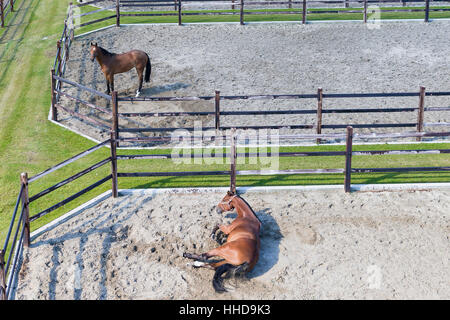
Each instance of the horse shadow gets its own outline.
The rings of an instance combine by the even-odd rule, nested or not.
[[[259,211],[255,211],[256,216],[258,217],[262,224],[260,231],[260,240],[261,242],[258,262],[252,270],[247,275],[248,279],[256,278],[263,275],[273,268],[279,260],[280,246],[281,239],[283,238],[280,228],[274,217],[270,214],[271,210],[270,208],[266,208]],[[232,213],[228,213],[225,218],[236,218],[238,214]]]

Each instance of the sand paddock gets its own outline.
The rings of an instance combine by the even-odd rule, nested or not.
[[[151,190],[138,190],[115,199],[108,198],[34,239],[31,247],[24,252],[24,262],[20,273],[16,299],[450,299],[449,274],[450,193],[449,189],[440,191],[358,192],[346,194],[340,190],[307,191],[303,190],[249,191],[242,195],[249,203],[262,221],[260,261],[246,280],[235,283],[232,279],[226,283],[235,287],[234,291],[220,295],[215,293],[211,284],[213,271],[205,269],[193,269],[182,256],[183,251],[200,253],[215,247],[216,243],[207,236],[216,223],[231,221],[234,215],[222,216],[215,213],[215,207],[226,192],[158,193]]]
[[[105,79],[97,63],[89,60],[89,43],[93,41],[113,52],[118,53],[140,48],[148,53],[152,62],[151,83],[145,83],[142,95],[165,96],[213,96],[215,90],[220,90],[222,95],[281,94],[312,94],[321,86],[325,93],[400,92],[418,92],[421,84],[429,91],[448,91],[448,85],[449,43],[444,41],[450,32],[450,23],[442,21],[433,23],[383,22],[379,29],[371,29],[360,23],[302,24],[254,24],[243,26],[234,24],[190,25],[181,26],[165,25],[114,27],[77,38],[73,41],[65,78],[101,91],[106,90]],[[385,113],[323,114],[323,124],[417,123],[417,112]],[[355,98],[325,99],[323,108],[371,108],[418,107],[418,97],[398,98]],[[133,103],[119,102],[119,112],[206,111],[214,111],[214,101],[191,101],[187,102],[149,102]],[[296,100],[222,101],[220,110],[264,110],[317,109],[317,99]],[[316,124],[316,115],[221,116],[222,126]],[[120,119],[120,126],[132,127],[194,127],[194,121],[201,121],[204,126],[214,126],[214,116],[200,117],[171,117]],[[108,132],[61,112],[60,117],[61,123],[98,140],[110,138]],[[134,95],[137,85],[137,73],[133,70],[115,77],[115,87],[121,97]],[[92,110],[62,98],[62,103],[76,111],[90,116],[110,126],[110,116]],[[63,89],[75,96],[91,101],[110,110],[111,106],[101,98],[95,98],[67,85]],[[450,122],[450,112],[425,111],[425,122]],[[448,107],[449,97],[426,97],[425,107]],[[395,132],[416,130],[411,128],[355,129],[355,132]],[[443,131],[445,127],[425,127],[429,131]],[[343,129],[323,129],[322,132],[342,132]],[[298,133],[315,133],[315,129],[294,131]],[[282,129],[280,133],[294,133]]]

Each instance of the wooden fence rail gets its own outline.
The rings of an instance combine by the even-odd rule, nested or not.
[[[120,119],[136,117],[169,117],[192,116],[214,116],[214,127],[203,127],[202,130],[228,130],[232,128],[241,129],[315,129],[317,134],[321,134],[323,129],[344,129],[349,125],[355,128],[416,128],[416,132],[422,132],[424,127],[433,124],[424,122],[425,111],[450,111],[450,107],[425,107],[425,96],[450,96],[450,92],[426,92],[425,87],[420,87],[418,92],[365,93],[324,93],[323,89],[319,88],[316,94],[256,95],[223,96],[217,89],[214,96],[163,97],[151,97],[145,96],[137,98],[129,97],[116,97],[118,93],[113,93],[116,99],[112,106],[114,115],[111,126],[118,138],[120,133],[171,132],[177,130],[196,131],[195,127],[133,128],[125,128],[119,125]],[[169,101],[214,101],[214,111],[190,112],[119,112],[119,105],[120,101],[150,101],[154,102]],[[225,111],[221,106],[221,101],[253,100],[268,100],[317,99],[317,109],[266,110]],[[331,124],[323,124],[323,114],[380,113],[392,113],[417,112],[417,121],[408,123],[404,122],[400,123]],[[222,125],[222,116],[287,115],[295,114],[316,114],[316,122],[311,124],[236,126],[237,125],[226,126]],[[324,108],[324,100],[329,99],[352,98],[383,98],[403,97],[419,97],[418,107],[374,108]],[[436,124],[436,125],[447,126],[446,122]],[[419,142],[421,137],[416,137]]]
[[[302,152],[280,152],[263,154],[246,152],[242,153],[237,153],[238,143],[238,136],[234,128],[230,132],[230,149],[229,153],[223,153],[219,152],[214,154],[200,155],[193,153],[189,154],[186,158],[194,158],[199,157],[206,158],[223,157],[230,158],[230,170],[208,171],[183,171],[161,172],[118,172],[117,177],[144,177],[167,176],[177,177],[182,176],[215,175],[230,175],[230,190],[236,190],[236,175],[276,175],[299,174],[312,174],[337,173],[344,174],[344,192],[351,192],[351,173],[380,172],[413,172],[446,171],[450,171],[450,166],[430,167],[381,168],[352,168],[352,156],[359,156],[382,155],[397,155],[401,154],[406,155],[429,154],[450,154],[450,149],[435,149],[423,150],[419,149],[409,150],[381,150],[353,151],[353,142],[354,138],[370,138],[375,139],[380,137],[376,134],[368,135],[354,134],[352,126],[348,126],[345,136],[346,138],[346,151]],[[240,157],[273,157],[271,156],[282,157],[332,156],[345,156],[345,168],[317,169],[296,169],[274,170],[236,170],[237,163],[236,159]],[[148,155],[118,155],[116,160],[159,159],[173,159],[172,155],[168,154]],[[429,132],[417,132],[413,133],[396,133],[397,138],[405,137],[444,136],[450,136],[450,132],[439,132],[435,133]],[[328,135],[317,134],[313,135],[295,135],[299,138],[304,139],[316,138],[321,139],[332,136],[342,138],[342,134]],[[130,138],[118,138],[122,141],[130,141]],[[140,138],[143,141],[147,138]],[[244,138],[249,138],[245,134]],[[292,139],[294,135],[289,135]]]
[[[450,126],[450,123],[444,122],[433,123],[424,121],[425,111],[441,112],[450,111],[450,107],[425,107],[425,97],[435,97],[450,96],[450,91],[428,92],[422,86],[418,92],[358,93],[325,93],[320,87],[315,94],[235,95],[221,95],[220,91],[216,90],[214,95],[208,96],[162,97],[144,96],[139,98],[127,97],[118,97],[117,92],[113,92],[111,96],[55,75],[52,69],[52,120],[57,120],[57,110],[62,110],[91,124],[105,131],[113,130],[117,140],[121,133],[170,132],[178,130],[195,131],[195,127],[167,127],[129,128],[120,126],[120,119],[138,117],[167,117],[214,116],[214,127],[202,127],[203,130],[228,130],[232,128],[241,129],[290,129],[294,130],[315,129],[316,133],[321,134],[323,129],[344,129],[349,125],[355,128],[416,128],[416,132],[422,132],[424,127],[437,126],[443,127]],[[142,102],[149,101],[153,102],[170,101],[176,102],[187,101],[214,101],[214,109],[210,111],[194,112],[119,112],[119,105],[121,101]],[[256,100],[291,100],[305,99],[317,99],[317,109],[262,110],[225,111],[221,106],[221,101]],[[380,113],[403,113],[406,112],[417,112],[417,122],[390,123],[328,124],[323,123],[323,114]],[[222,117],[231,116],[280,115],[316,114],[316,123],[308,124],[238,126],[234,125],[224,126],[222,122]],[[418,97],[418,107],[370,108],[324,108],[325,99],[356,98],[395,98],[407,97]],[[56,81],[70,85],[94,95],[104,98],[111,103],[111,110],[99,106],[55,88]],[[110,124],[101,122],[90,116],[73,111],[57,102],[60,95],[76,102],[80,103],[94,110],[107,114],[111,117]],[[422,137],[416,137],[419,142]]]
[[[444,122],[433,123],[424,121],[425,113],[429,111],[438,112],[450,111],[450,107],[426,107],[425,102],[425,97],[435,97],[450,96],[450,91],[433,91],[427,92],[423,86],[418,92],[358,93],[325,93],[320,87],[315,94],[287,94],[257,95],[221,95],[220,91],[216,90],[214,95],[208,96],[163,97],[145,96],[137,98],[131,97],[119,97],[116,91],[109,95],[55,75],[55,71],[51,72],[52,82],[52,119],[57,121],[58,110],[62,110],[88,123],[105,131],[113,130],[118,140],[120,133],[171,132],[178,130],[196,131],[195,127],[163,127],[129,128],[120,126],[120,121],[126,118],[141,117],[180,117],[203,116],[214,116],[214,127],[202,127],[203,130],[228,130],[232,128],[241,129],[289,129],[293,130],[314,129],[318,134],[322,133],[322,129],[344,129],[349,125],[355,128],[416,128],[417,133],[423,131],[424,127],[437,126],[450,126],[450,123]],[[124,101],[131,102],[160,102],[165,101],[180,102],[185,101],[214,102],[214,107],[211,111],[191,112],[120,112],[119,103]],[[390,123],[328,124],[323,124],[323,114],[381,113],[405,113],[417,112],[417,122]],[[313,109],[265,110],[222,110],[221,101],[260,100],[297,100],[300,99],[317,99],[317,107]],[[228,116],[283,115],[301,115],[304,114],[316,114],[315,123],[307,124],[237,126],[233,125],[223,126],[222,118]],[[330,99],[353,98],[400,98],[402,97],[418,97],[419,101],[417,107],[345,108],[325,108],[325,100]],[[111,110],[99,106],[56,88],[57,82],[67,84],[90,94],[104,98],[111,103]],[[74,111],[58,102],[60,95],[91,109],[101,112],[110,116],[110,123],[101,122],[91,116]],[[416,138],[419,142],[421,137]]]

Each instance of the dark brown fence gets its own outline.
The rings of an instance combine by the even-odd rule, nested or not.
[[[425,96],[450,96],[450,92],[427,92],[423,86],[418,92],[384,93],[350,93],[346,94],[326,93],[320,88],[313,94],[269,95],[254,95],[224,96],[220,95],[220,91],[216,91],[214,96],[166,97],[141,97],[137,98],[127,97],[117,97],[117,92],[113,92],[112,115],[111,129],[116,132],[117,138],[123,133],[168,132],[180,129],[194,132],[195,127],[171,128],[167,127],[161,128],[150,127],[144,128],[124,128],[120,126],[120,120],[124,118],[139,117],[178,117],[201,116],[214,116],[214,127],[203,127],[202,130],[228,130],[232,128],[241,129],[315,129],[317,134],[321,134],[323,129],[344,129],[348,126],[355,128],[416,128],[416,132],[422,132],[425,126],[450,126],[450,123],[442,122],[436,123],[424,122],[424,115],[426,111],[450,111],[450,107],[425,107]],[[154,102],[169,101],[209,101],[214,102],[214,111],[206,112],[131,112],[121,113],[119,105],[120,101],[150,101]],[[242,100],[298,100],[301,99],[317,99],[317,109],[266,110],[236,111],[227,111],[221,110],[221,101]],[[417,122],[389,123],[343,124],[323,124],[323,114],[379,113],[394,113],[417,112]],[[316,114],[316,122],[309,124],[275,125],[235,126],[223,126],[221,122],[222,118],[228,116],[283,115],[292,115],[294,114]],[[381,98],[418,97],[417,107],[387,108],[332,108],[328,109],[323,107],[325,99],[355,98]]]
[[[118,178],[125,177],[180,176],[203,176],[230,175],[230,189],[236,192],[236,175],[280,175],[303,174],[344,173],[344,192],[351,192],[351,173],[380,172],[413,172],[450,171],[449,166],[433,167],[374,168],[353,168],[351,163],[352,157],[358,155],[421,154],[427,154],[450,153],[450,149],[416,150],[400,150],[352,151],[353,139],[372,139],[388,137],[394,138],[411,137],[421,138],[425,137],[450,136],[450,132],[444,132],[434,133],[428,132],[369,135],[354,134],[352,128],[348,126],[346,134],[319,134],[280,136],[280,138],[312,139],[341,138],[346,137],[346,150],[331,152],[280,152],[275,155],[281,157],[337,156],[345,156],[345,168],[315,169],[261,170],[237,170],[237,157],[257,157],[262,155],[258,153],[238,153],[236,128],[231,130],[230,147],[230,152],[225,154],[225,157],[230,157],[230,170],[216,171],[186,171],[164,172],[121,172],[118,167],[118,160],[147,159],[172,159],[171,155],[167,154],[133,155],[117,155],[117,142],[126,141],[134,138],[116,138],[115,132],[111,132],[111,138],[80,153],[44,171],[29,178],[26,172],[20,175],[20,186],[11,221],[4,244],[0,251],[0,299],[12,299],[11,289],[17,275],[19,260],[23,247],[30,246],[30,223],[65,205],[110,180],[111,180],[112,196],[118,197]],[[29,208],[33,202],[101,167],[111,162],[111,174],[86,187],[74,194],[31,216]],[[108,145],[110,149],[110,156],[71,176],[33,195],[29,196],[29,184],[42,178]],[[170,139],[170,137],[152,137],[148,138],[140,138],[141,141],[152,139]],[[201,157],[214,157],[210,153]],[[272,156],[271,152],[263,156]],[[194,153],[190,157],[197,157]]]
[[[63,84],[69,85],[75,87],[80,90],[87,92],[95,96],[101,97],[111,102],[112,97],[103,93],[55,75],[52,69],[52,97],[51,110],[52,108],[51,116],[53,121],[58,121],[58,110],[61,110],[90,124],[99,127],[103,130],[109,131],[110,127],[92,117],[77,112],[61,104],[60,97],[63,96],[70,100],[81,104],[93,110],[99,111],[111,116],[113,120],[112,111],[111,111],[82,99],[69,94],[69,93],[62,91],[61,86]],[[57,85],[58,82],[60,85],[58,89]]]
[[[31,177],[28,177],[27,173],[22,173],[20,177],[20,188],[11,221],[3,247],[0,250],[0,299],[10,299],[12,285],[15,280],[15,273],[19,258],[24,246],[27,247],[30,245],[30,223],[47,214],[61,207],[111,179],[111,174],[105,177],[78,192],[47,208],[30,217],[30,205],[38,199],[66,185],[104,165],[111,162],[111,156],[57,183],[52,186],[33,195],[29,195],[29,184],[42,178],[53,172],[66,166],[88,155],[110,143],[109,139],[64,161],[42,172]],[[5,262],[5,256],[9,250],[9,256]]]
[[[362,14],[364,23],[368,23],[368,16],[374,12],[374,8],[369,7],[369,5],[375,5],[397,4],[404,6],[408,3],[416,5],[420,3],[424,3],[424,8],[380,8],[376,9],[381,13],[390,12],[424,12],[424,21],[429,23],[429,18],[430,12],[437,12],[450,11],[450,8],[439,8],[430,6],[430,2],[433,4],[443,2],[450,2],[443,0],[396,0],[388,1],[378,0],[332,1],[301,0],[269,1],[219,0],[116,0],[116,5],[109,7],[96,10],[79,15],[79,17],[88,15],[108,10],[110,11],[115,10],[115,13],[108,16],[78,24],[74,28],[80,28],[85,26],[115,18],[116,27],[121,25],[121,17],[141,17],[164,16],[178,16],[178,24],[181,25],[183,16],[224,15],[239,15],[240,24],[245,24],[245,15],[252,15],[273,14],[286,15],[299,15],[298,20],[305,24],[308,20],[308,15],[321,14],[352,14],[357,13]],[[229,5],[232,11],[225,11],[205,9],[194,10],[198,12],[191,12],[183,8],[193,3],[201,3],[205,6]],[[133,12],[121,11],[121,8],[140,8],[159,9],[163,7],[173,7],[175,12],[160,12],[156,13],[146,12]],[[320,4],[327,5],[338,5],[342,4],[342,8],[337,7],[328,9],[308,8],[308,4],[314,4],[315,7]],[[81,7],[99,2],[102,0],[96,0],[79,4],[74,6]],[[265,7],[272,6],[277,5],[281,7],[276,9],[271,8],[265,9],[260,8]],[[258,6],[258,9],[246,11],[245,8]],[[350,3],[357,4],[354,9],[349,9]],[[239,12],[235,10],[239,6]],[[282,11],[284,8],[289,10]]]
[[[14,5],[16,1],[17,0],[0,0],[0,27],[5,27],[5,23],[6,19],[9,14],[14,12]]]
[[[66,64],[69,59],[69,55],[70,49],[74,36],[74,30],[68,22],[72,15],[72,6],[69,6],[69,8],[64,24],[63,30],[60,38],[56,44],[56,53],[53,66],[51,70],[51,85],[52,97],[51,102],[52,118],[53,120],[57,119],[57,110],[56,105],[59,99],[62,86],[62,82],[58,79],[65,75]],[[56,91],[56,94],[52,94]]]
[[[214,127],[203,127],[202,130],[228,130],[232,128],[241,129],[284,129],[301,130],[306,129],[315,130],[317,134],[321,134],[323,129],[344,129],[348,126],[355,128],[416,128],[416,132],[423,132],[425,127],[443,127],[450,126],[448,122],[424,122],[425,112],[429,111],[438,112],[450,111],[450,106],[440,107],[425,107],[425,97],[450,96],[450,91],[427,92],[425,87],[420,87],[418,92],[369,93],[325,93],[320,87],[315,94],[238,95],[234,96],[222,95],[217,91],[211,96],[164,97],[144,96],[136,98],[132,97],[118,97],[117,92],[113,92],[111,96],[55,75],[52,70],[52,120],[58,121],[58,110],[62,110],[104,131],[114,131],[117,139],[123,133],[130,133],[137,134],[146,133],[171,132],[179,130],[195,131],[196,127],[162,127],[128,128],[120,125],[120,121],[128,118],[145,117],[181,117],[214,116]],[[120,104],[124,101],[134,102],[193,101],[203,102],[211,101],[211,111],[193,112],[120,112]],[[388,123],[338,124],[323,124],[323,114],[383,113],[410,113],[417,112],[417,122]],[[317,107],[313,109],[264,110],[225,111],[221,109],[221,101],[289,100],[303,100],[306,99],[313,99],[317,101]],[[418,97],[417,106],[394,108],[324,108],[324,99],[359,98],[404,98],[407,97]],[[316,114],[316,123],[281,125],[277,124],[269,125],[240,126],[232,125],[226,126],[222,125],[223,117],[232,116],[279,115]],[[69,85],[76,88],[107,100],[112,105],[110,110],[73,96],[57,87],[56,83]],[[64,96],[70,100],[80,103],[92,110],[98,111],[110,116],[110,123],[103,123],[92,117],[72,110],[61,103],[59,97]],[[416,137],[419,142],[421,137]],[[323,141],[317,140],[318,144]]]

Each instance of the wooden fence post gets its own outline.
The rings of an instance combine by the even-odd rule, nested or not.
[[[65,54],[65,61],[66,63],[69,59],[69,46],[68,41],[70,34],[67,34],[64,40]]]
[[[181,0],[178,0],[178,25],[182,25],[182,4]]]
[[[230,183],[230,191],[235,194],[236,194],[236,160],[237,156],[236,143],[236,129],[232,127],[231,134],[230,155],[231,170]]]
[[[11,13],[12,12],[14,12],[14,0],[10,0]]]
[[[367,13],[368,5],[367,0],[364,0],[364,13],[363,17],[364,23],[367,23]]]
[[[323,96],[323,90],[322,88],[318,88],[318,92],[317,96],[318,100],[317,111],[317,129],[316,133],[319,134],[321,134],[322,122],[322,114]],[[315,142],[319,144],[321,141],[322,140],[318,138]]]
[[[73,4],[71,1],[69,4],[69,12],[68,17],[70,24],[71,28],[69,28],[69,36],[71,42],[73,39],[73,37],[71,33],[73,32],[73,27],[75,24],[73,16]]]
[[[220,128],[220,91],[216,90],[215,93],[215,125],[216,133]]]
[[[429,14],[430,4],[430,0],[425,0],[425,22],[429,22]]]
[[[344,189],[347,193],[351,191],[351,166],[352,158],[352,148],[353,128],[350,126],[347,127],[346,145],[345,170],[345,171]]]
[[[425,87],[421,86],[420,87],[419,104],[417,122],[417,132],[421,132],[423,131],[424,115],[424,109],[425,91]],[[421,137],[417,137],[416,140],[417,141],[421,141]]]
[[[24,209],[23,211],[24,239],[24,245],[25,247],[29,247],[30,243],[30,231],[29,210],[29,202],[28,181],[28,174],[25,172],[20,175],[20,179],[21,183],[23,186],[22,200],[22,204]]]
[[[235,8],[235,3],[234,5],[235,1],[236,0],[232,0],[232,2],[231,9],[234,10]]]
[[[120,27],[120,0],[116,0],[116,26],[119,27]]]
[[[240,25],[244,25],[244,0],[241,0],[240,13]]]
[[[3,4],[3,0],[0,0],[0,19],[1,27],[4,27],[4,15]]]
[[[56,87],[56,80],[54,79],[55,71],[53,68],[51,71],[51,109],[52,113],[51,116],[53,121],[57,121],[57,112],[56,103],[57,103],[56,99],[56,95],[55,91]]]
[[[292,7],[292,0],[289,0],[288,3],[288,8],[291,9]]]
[[[306,0],[303,0],[302,13],[302,24],[306,24],[307,18],[307,4]]]
[[[61,42],[59,39],[57,42],[57,64],[58,68],[57,73],[58,76],[62,76],[62,72],[61,67],[62,63],[61,62]]]
[[[111,153],[111,165],[112,185],[112,194],[113,198],[117,198],[118,196],[118,189],[117,168],[117,143],[116,139],[115,132],[111,131],[110,141]]]
[[[111,96],[112,98],[112,103],[111,101],[112,107],[112,124],[111,131],[115,132],[114,133],[115,140],[117,140],[119,136],[119,126],[118,107],[118,96],[117,91],[113,91]],[[117,146],[120,144],[118,143],[120,142],[116,141]]]
[[[3,300],[7,300],[6,293],[6,280],[5,265],[5,261],[4,256],[5,252],[1,249],[0,250],[0,301]]]

